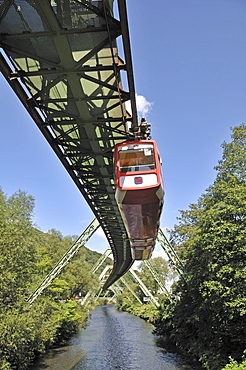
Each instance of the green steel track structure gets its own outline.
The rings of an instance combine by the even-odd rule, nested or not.
[[[99,221],[95,218],[88,226],[80,236],[64,254],[51,271],[47,275],[37,288],[29,297],[27,301],[31,305],[52,282],[60,273],[65,266],[71,261],[73,257],[79,250],[88,241],[99,226]],[[158,230],[158,240],[163,249],[168,256],[170,261],[175,267],[179,273],[181,278],[185,280],[181,262],[173,247],[167,239],[161,229]],[[158,272],[152,264],[150,260],[145,260],[144,263],[149,269],[152,275],[157,282],[160,288],[171,302],[172,298]],[[109,248],[101,256],[90,271],[94,275],[100,267],[101,267],[113,251]],[[156,303],[152,298],[151,291],[144,285],[139,276],[137,280],[135,277],[133,272],[132,274],[133,269],[131,267],[130,271],[142,290],[156,307]],[[86,294],[81,303],[83,305],[87,305],[89,301],[96,293],[100,295],[102,290],[101,284],[99,288],[95,287]],[[111,265],[106,265],[98,280],[102,283],[112,267]],[[117,283],[122,282],[141,304],[142,303],[132,290],[125,279],[121,276]]]
[[[102,0],[96,1],[80,0],[0,0],[0,70],[49,143],[86,200],[104,231],[114,256],[114,268],[104,287],[106,289],[129,269],[133,263],[129,242],[124,236],[126,232],[114,195],[114,183],[113,152],[115,144],[129,139],[129,128],[138,127],[130,45],[125,0],[118,0],[116,9],[118,20],[113,16],[113,0]],[[116,42],[117,37],[122,44],[123,56],[119,57]],[[131,103],[132,116],[126,111],[125,103],[129,99]],[[121,78],[124,72],[128,91],[123,90]]]

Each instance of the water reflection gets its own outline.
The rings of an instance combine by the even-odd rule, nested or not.
[[[154,337],[152,333],[153,327],[144,321],[127,313],[117,311],[113,305],[98,306],[91,314],[91,317],[85,329],[81,329],[78,334],[71,339],[66,346],[51,350],[34,365],[33,370],[38,370],[42,369],[49,370],[111,370],[117,369],[122,370],[192,370],[197,368],[193,366],[192,367],[179,356],[162,348],[162,341]]]

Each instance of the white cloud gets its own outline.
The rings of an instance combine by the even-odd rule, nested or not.
[[[136,94],[136,101],[138,114],[142,117],[146,117],[149,113],[154,103],[152,102],[147,101],[147,100],[144,96]],[[130,101],[127,101],[126,103],[126,107],[127,111],[131,114],[132,113]]]
[[[96,230],[95,234],[99,237],[107,240],[104,232],[102,228],[100,227]]]
[[[154,249],[152,256],[152,258],[161,257],[166,260],[168,260],[168,257],[164,250],[161,248],[160,250]]]
[[[147,116],[151,109],[154,103],[152,102],[147,101],[147,100],[144,96],[138,95],[136,95],[137,111],[142,114],[143,117]]]

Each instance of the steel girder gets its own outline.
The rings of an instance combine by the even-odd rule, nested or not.
[[[131,267],[129,270],[133,277],[136,281],[144,294],[148,297],[152,304],[157,308],[161,307],[160,306],[159,302],[157,300],[152,294],[150,291],[142,281],[138,275],[135,272]]]
[[[150,260],[145,260],[144,262],[145,264],[149,269],[152,275],[158,284],[163,293],[167,296],[170,301],[171,301],[171,296],[165,285],[165,284],[162,279],[163,278],[160,278],[159,274],[155,267],[152,264]]]
[[[97,219],[94,219],[75,242],[65,253],[62,257],[48,274],[38,287],[30,296],[27,301],[30,304],[32,304],[52,282],[60,273],[65,266],[70,262],[73,257],[85,244],[91,237],[98,228],[99,226]]]
[[[115,259],[114,268],[105,288],[109,286],[130,268],[132,261],[129,242],[122,237],[126,232],[114,195],[113,162],[112,156],[115,144],[126,140],[128,136],[128,124],[137,125],[135,95],[129,39],[126,16],[125,0],[118,0],[120,20],[113,18],[113,0],[100,0],[96,2],[87,0],[16,0],[2,1],[0,3],[0,46],[4,52],[0,59],[0,67],[3,74],[32,117],[76,184],[97,218],[107,237]],[[122,35],[125,63],[118,55],[115,39]],[[129,93],[122,88],[120,74],[124,70],[127,74]],[[131,118],[125,108],[125,100],[131,100],[133,114]]]
[[[176,269],[182,279],[185,281],[185,270],[183,264],[175,250],[171,244],[166,237],[164,233],[161,229],[161,228],[158,230],[157,241],[158,241],[171,262]]]

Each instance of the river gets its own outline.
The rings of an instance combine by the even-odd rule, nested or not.
[[[104,306],[99,306],[91,312],[87,325],[68,341],[66,345],[49,351],[35,362],[32,370],[135,370],[192,370],[199,368],[189,364],[177,354],[169,352],[160,346],[161,341],[152,334],[153,327],[141,319],[125,312],[118,312],[113,305],[106,305]]]

